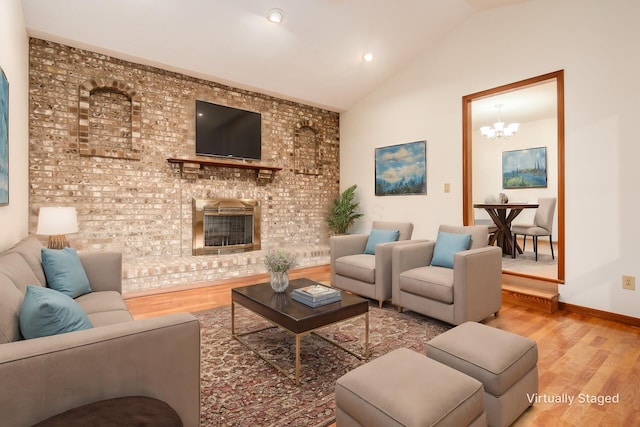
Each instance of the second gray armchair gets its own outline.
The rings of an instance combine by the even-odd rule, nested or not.
[[[332,286],[378,301],[380,308],[384,301],[391,298],[391,275],[392,247],[409,243],[413,232],[413,223],[373,221],[371,234],[358,234],[333,236],[329,239]],[[383,235],[398,231],[396,240],[375,244],[375,234]]]
[[[392,258],[392,302],[401,310],[405,308],[436,319],[455,325],[468,321],[479,321],[499,312],[502,302],[502,250],[496,246],[487,246],[488,238],[488,226],[471,226],[459,227],[442,225],[439,229],[438,241],[428,241],[408,244],[394,248]]]

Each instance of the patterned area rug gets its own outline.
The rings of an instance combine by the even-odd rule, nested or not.
[[[364,362],[315,335],[304,336],[301,341],[301,363],[300,382],[298,386],[237,341],[231,337],[231,312],[230,305],[193,314],[201,321],[201,397],[202,403],[201,426],[326,426],[335,421],[334,387],[337,379]],[[428,340],[449,329],[451,326],[411,312],[399,313],[394,306],[387,306],[382,309],[371,303],[369,308],[370,330],[370,360],[397,348],[406,347],[424,354]],[[273,328],[244,337],[246,341],[263,355],[276,363],[293,377],[295,370],[295,337],[280,328]],[[339,343],[360,355],[364,349],[364,316],[360,316],[322,329],[317,332]],[[269,322],[236,304],[236,333],[246,332],[269,326]]]

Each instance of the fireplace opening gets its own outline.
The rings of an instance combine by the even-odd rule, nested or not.
[[[260,249],[260,209],[258,200],[234,199],[192,199],[193,214],[192,218],[193,228],[193,255],[222,254],[227,253],[251,251]]]

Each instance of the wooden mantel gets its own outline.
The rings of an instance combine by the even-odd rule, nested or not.
[[[271,181],[276,172],[283,169],[280,167],[268,166],[263,164],[255,163],[242,163],[230,161],[198,158],[169,158],[166,160],[170,163],[180,164],[181,176],[186,179],[197,179],[199,171],[201,166],[219,167],[228,168],[248,169],[257,170],[256,178],[258,182],[266,182]]]

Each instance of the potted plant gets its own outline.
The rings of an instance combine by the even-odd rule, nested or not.
[[[340,196],[334,200],[333,205],[326,219],[329,229],[336,235],[346,234],[348,229],[355,221],[357,219],[364,215],[360,213],[355,213],[360,203],[354,202],[355,192],[357,185],[354,184],[342,192]]]
[[[264,259],[264,263],[270,274],[270,285],[275,292],[284,292],[289,284],[289,278],[288,271],[296,266],[297,266],[297,261],[294,255],[284,250],[276,250],[268,253]]]

